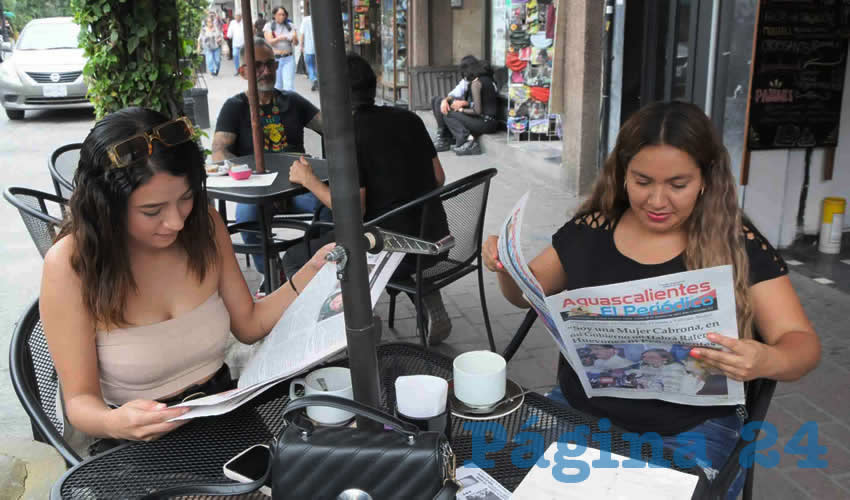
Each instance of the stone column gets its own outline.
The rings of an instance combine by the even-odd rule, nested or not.
[[[562,118],[563,130],[562,177],[566,191],[571,194],[581,196],[589,193],[598,173],[598,151],[599,143],[603,37],[604,33],[604,3],[597,0],[570,0],[558,2],[558,17],[565,20],[559,27],[567,26],[558,36],[565,36],[565,51],[558,56],[564,69],[564,77],[561,82],[564,97]]]
[[[410,40],[409,45],[410,58],[408,66],[411,68],[430,65],[430,49],[429,30],[430,12],[428,0],[411,0],[409,16],[410,28],[409,36]]]

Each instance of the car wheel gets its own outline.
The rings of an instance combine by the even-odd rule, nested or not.
[[[25,111],[23,110],[17,110],[5,109],[6,114],[10,120],[23,120],[24,118]]]

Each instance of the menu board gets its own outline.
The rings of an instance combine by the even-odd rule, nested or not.
[[[753,150],[822,147],[833,147],[837,145],[847,52],[847,31],[850,14],[850,0],[761,0],[757,28],[755,54],[751,86],[747,148]]]

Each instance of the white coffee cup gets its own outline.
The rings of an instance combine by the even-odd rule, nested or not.
[[[504,398],[506,387],[506,360],[498,354],[483,350],[463,353],[455,358],[453,364],[453,384],[455,397],[468,406],[479,407],[484,407],[492,405]]]
[[[353,400],[353,393],[350,370],[343,367],[327,367],[313,371],[303,378],[294,379],[290,384],[290,400],[297,399],[296,390],[298,386],[304,387],[304,395],[328,395],[341,397]],[[321,406],[309,406],[306,411],[308,417],[318,423],[331,425],[344,423],[355,415],[350,412],[334,408]],[[319,382],[320,377],[324,382],[327,389],[326,391]]]

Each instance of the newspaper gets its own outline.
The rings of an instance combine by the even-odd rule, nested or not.
[[[500,484],[484,470],[474,465],[467,467],[466,466],[457,468],[456,473],[456,479],[461,484],[461,488],[457,493],[455,498],[459,500],[507,500],[511,498],[511,493]]]
[[[340,283],[333,265],[327,264],[319,271],[285,312],[244,368],[236,389],[175,405],[191,407],[190,411],[175,420],[222,414],[230,411],[252,399],[279,382],[300,374],[346,348],[346,335]],[[390,278],[405,255],[401,253],[381,252],[375,255],[367,254],[367,266],[369,270],[371,305],[375,305]]]
[[[698,482],[698,476],[663,467],[658,467],[646,464],[626,466],[621,464],[635,460],[615,453],[606,453],[609,457],[622,466],[610,468],[595,467],[593,462],[601,459],[601,453],[598,449],[557,442],[551,444],[518,486],[511,497],[515,500],[532,500],[566,498],[653,500],[690,500]],[[586,471],[584,479],[575,477]]]
[[[527,193],[519,201],[503,224],[500,234],[499,251],[500,260],[533,307],[537,310],[565,358],[576,373],[588,397],[602,396],[638,399],[658,399],[674,403],[705,406],[744,404],[743,383],[731,380],[688,355],[692,346],[723,348],[707,340],[706,334],[712,332],[738,339],[732,268],[728,265],[673,274],[623,283],[565,291],[549,297],[543,297],[543,291],[526,264],[519,245],[523,211],[528,197]]]

